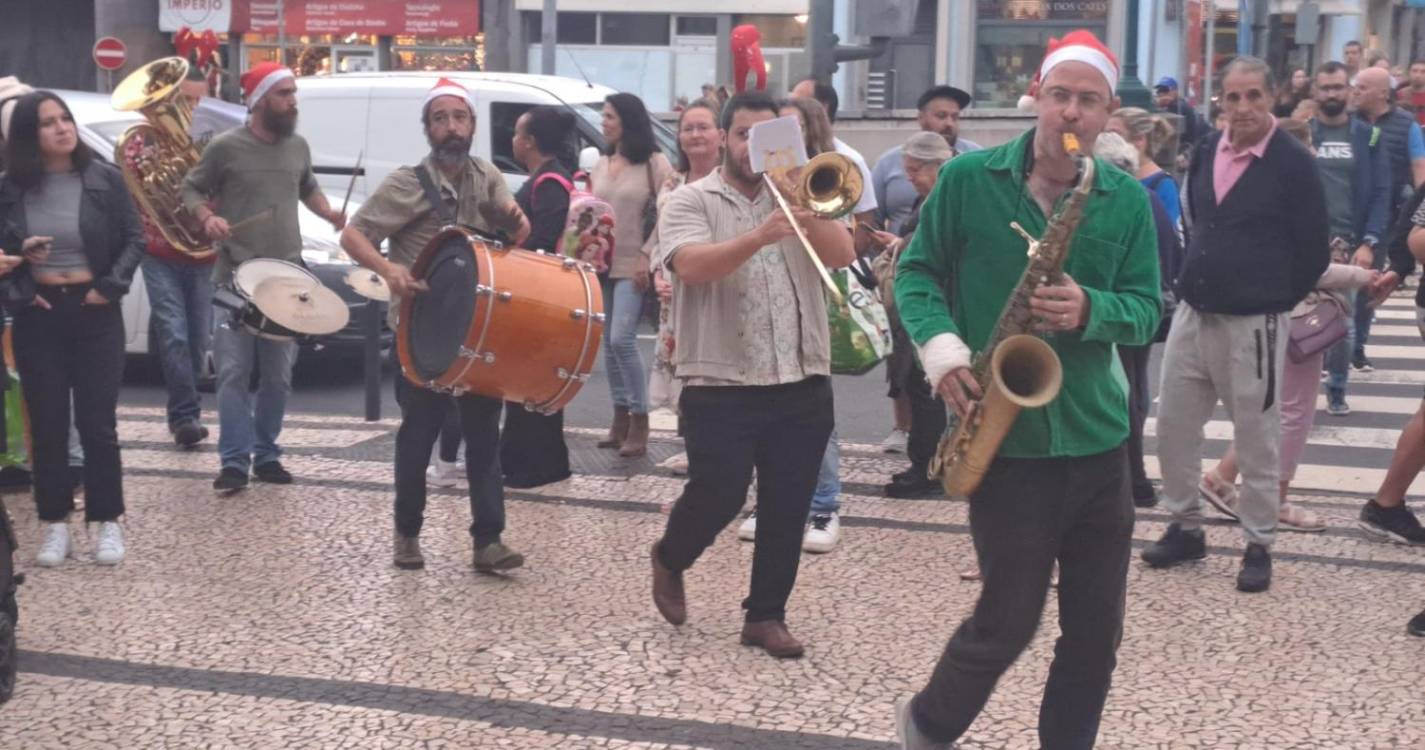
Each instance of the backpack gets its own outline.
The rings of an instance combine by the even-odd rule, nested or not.
[[[610,204],[557,173],[547,172],[537,178],[531,192],[531,201],[541,182],[552,179],[565,187],[569,194],[569,206],[564,229],[556,244],[556,252],[565,256],[589,263],[598,274],[607,274],[614,247],[615,215]],[[587,185],[587,177],[582,171],[574,174],[575,181],[584,178]]]

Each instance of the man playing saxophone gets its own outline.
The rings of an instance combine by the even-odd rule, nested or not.
[[[1062,363],[1063,385],[1058,397],[1042,408],[1021,412],[969,501],[969,520],[984,584],[973,614],[955,631],[924,690],[897,705],[897,727],[903,748],[946,749],[970,727],[1000,677],[1034,637],[1056,560],[1059,564],[1060,636],[1041,704],[1039,734],[1044,749],[1089,748],[1094,744],[1120,641],[1134,513],[1124,444],[1128,435],[1127,398],[1122,376],[1114,373],[1114,344],[1146,344],[1156,330],[1161,310],[1155,235],[1147,194],[1125,173],[1098,161],[1076,227],[1063,243],[1041,243],[1039,253],[1068,253],[1060,274],[1026,280],[1037,287],[1026,298],[1032,329],[1046,339]],[[1012,223],[1034,237],[1046,237],[1047,216],[1062,227],[1076,211],[1055,215],[1055,206],[1076,184],[1080,169],[1063,136],[1072,134],[1087,154],[1113,111],[1118,70],[1114,56],[1088,31],[1076,31],[1051,42],[1032,90],[1037,110],[1037,127],[1002,147],[962,155],[945,166],[922,208],[920,226],[899,262],[895,294],[903,324],[916,344],[928,379],[962,420],[986,388],[972,376],[971,358],[1011,316],[1005,304],[1016,292],[1027,263],[1026,243]]]

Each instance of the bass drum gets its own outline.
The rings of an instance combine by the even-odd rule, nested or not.
[[[602,292],[592,268],[574,260],[485,242],[465,229],[450,227],[441,231],[428,243],[412,268],[412,276],[428,284],[429,290],[401,299],[396,345],[405,378],[417,386],[457,394],[471,393],[521,404],[546,414],[561,410],[574,397],[591,372],[599,350],[604,322]]]

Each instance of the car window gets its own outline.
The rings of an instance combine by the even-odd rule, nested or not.
[[[516,161],[513,154],[512,140],[518,118],[537,105],[530,103],[492,102],[490,106],[490,138],[492,163],[506,174],[527,174],[525,167]],[[591,140],[584,129],[576,128],[571,140],[558,156],[560,163],[571,173],[577,170],[577,156],[580,150],[590,146],[597,147],[602,145]]]

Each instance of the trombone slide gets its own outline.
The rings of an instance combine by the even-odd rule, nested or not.
[[[763,172],[764,181],[770,189],[779,206],[791,224],[802,246],[814,265],[834,301],[838,303],[842,302],[843,296],[819,256],[812,247],[803,229],[792,214],[788,203],[768,173]]]

